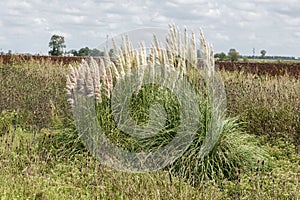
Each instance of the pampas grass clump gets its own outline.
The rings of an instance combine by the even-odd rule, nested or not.
[[[114,40],[114,55],[110,57],[106,50],[103,58],[83,60],[78,69],[71,66],[70,73],[67,79],[67,88],[68,102],[74,107],[77,103],[74,97],[74,91],[88,97],[94,97],[100,126],[106,131],[107,135],[116,145],[131,151],[152,151],[159,146],[165,145],[176,135],[176,128],[180,122],[180,114],[176,109],[180,106],[170,92],[154,85],[143,86],[144,68],[139,66],[147,66],[155,75],[155,65],[165,66],[165,72],[167,76],[172,71],[178,71],[178,77],[173,77],[174,81],[186,78],[195,89],[199,98],[198,106],[201,113],[199,128],[192,143],[183,155],[172,163],[168,168],[173,175],[181,177],[193,185],[198,185],[201,181],[209,179],[217,180],[221,177],[234,178],[234,170],[239,169],[251,169],[258,160],[267,160],[267,152],[255,145],[254,140],[243,131],[243,125],[236,118],[224,119],[224,110],[218,110],[219,105],[215,104],[214,93],[210,91],[210,84],[217,73],[215,69],[213,48],[205,40],[201,29],[199,34],[200,50],[201,58],[197,58],[196,34],[192,31],[189,38],[188,30],[184,29],[183,38],[177,26],[170,25],[164,47],[155,35],[152,45],[147,53],[145,45],[141,43],[139,49],[134,49],[128,37],[124,36],[119,47]],[[154,103],[162,104],[168,113],[166,128],[156,136],[146,140],[141,140],[131,137],[119,130],[110,110],[111,97],[114,86],[119,83],[121,79],[129,75],[134,69],[138,70],[139,91],[131,96],[130,116],[140,123],[145,123],[149,117],[149,106]],[[206,141],[211,146],[203,153],[203,146]],[[213,125],[217,126],[217,130],[209,130]],[[208,135],[211,139],[204,140]]]

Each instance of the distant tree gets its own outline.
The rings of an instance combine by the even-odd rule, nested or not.
[[[223,52],[221,52],[221,53],[217,55],[218,60],[221,61],[227,60],[226,59],[227,57],[225,53]]]
[[[50,55],[54,56],[58,56],[63,55],[63,49],[66,48],[64,37],[62,36],[57,35],[53,35],[50,40],[49,45],[49,46],[51,49],[49,52]]]
[[[72,54],[74,56],[104,56],[104,52],[103,52],[98,49],[94,48],[95,49],[90,49],[89,47],[85,47],[78,50],[78,51],[74,49],[73,49],[69,51],[68,50],[68,54]]]
[[[78,52],[78,56],[89,56],[90,50],[88,47],[84,47],[86,48],[81,48]]]
[[[228,57],[232,62],[237,61],[238,61],[239,57],[240,57],[238,52],[234,49],[230,49],[228,53]]]
[[[8,50],[8,53],[6,54],[11,55],[12,54],[12,50]]]
[[[261,52],[261,57],[264,58],[267,52],[265,51],[267,50],[261,50],[260,54]]]
[[[68,54],[72,54],[74,56],[78,56],[78,54],[77,50],[73,49],[69,51]]]
[[[90,50],[89,55],[92,56],[104,56],[104,52],[102,52],[98,49],[94,48],[95,49]]]
[[[243,56],[243,60],[244,62],[248,62],[249,60],[247,56]]]
[[[114,57],[115,53],[114,55],[114,50],[112,49],[110,49],[109,54],[110,57]]]

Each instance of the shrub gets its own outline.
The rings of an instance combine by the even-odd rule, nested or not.
[[[200,119],[199,128],[190,146],[179,159],[171,165],[171,171],[174,175],[182,177],[195,186],[201,181],[208,179],[216,179],[221,173],[223,177],[234,178],[233,171],[237,168],[250,168],[260,159],[267,159],[266,152],[249,141],[250,136],[245,133],[235,118],[224,120],[224,112],[223,107],[225,99],[222,93],[222,83],[218,80],[214,66],[213,52],[206,43],[202,34],[200,32],[201,50],[201,58],[197,61],[196,45],[194,32],[187,46],[181,46],[179,32],[175,27],[171,25],[169,35],[166,40],[167,51],[162,50],[154,35],[155,45],[147,57],[144,46],[134,52],[127,37],[120,48],[115,45],[116,54],[113,62],[106,51],[104,57],[98,61],[92,59],[82,62],[78,69],[72,67],[67,80],[67,88],[68,100],[73,107],[78,121],[79,129],[86,144],[93,154],[100,151],[102,155],[105,150],[94,146],[95,142],[99,146],[97,137],[94,133],[97,129],[93,128],[93,117],[88,117],[92,113],[87,102],[94,103],[93,97],[96,101],[96,109],[97,117],[108,138],[118,146],[131,152],[146,152],[150,157],[152,152],[164,146],[174,139],[179,127],[183,114],[178,111],[183,104],[178,104],[169,92],[153,85],[143,86],[143,81],[149,77],[146,71],[150,70],[154,76],[149,78],[158,78],[156,64],[163,66],[166,76],[162,82],[167,81],[170,76],[174,82],[186,77],[197,92],[197,102],[191,109],[199,109],[200,113],[192,120]],[[121,115],[117,120],[112,117],[117,113],[122,113],[123,108],[139,123],[150,123],[148,119],[151,118],[151,105],[158,103],[164,107],[167,113],[167,120],[160,133],[152,137],[144,139],[131,137],[128,132],[136,132],[134,123],[129,123],[125,126],[126,130],[120,130],[119,125],[130,120],[128,115]],[[117,110],[111,109],[113,86],[121,85],[121,89],[117,93],[129,93],[135,92],[126,84],[126,80],[132,80],[137,82],[138,92],[135,96],[127,97],[117,105]],[[123,107],[129,97],[131,104],[128,111]],[[155,119],[160,117],[159,109],[154,110],[152,117],[158,114]],[[139,72],[137,77],[130,77],[136,68]],[[173,77],[171,70],[178,71],[178,75]],[[157,134],[151,132],[157,129],[148,129],[152,135]],[[184,41],[188,41],[186,30]],[[118,157],[115,162],[119,161],[124,158]],[[186,56],[177,56],[181,53]],[[113,159],[109,153],[108,158]],[[185,130],[190,127],[184,126]],[[157,120],[159,126],[160,120]],[[183,49],[182,53],[179,49]]]

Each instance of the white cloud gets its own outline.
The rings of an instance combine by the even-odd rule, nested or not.
[[[44,18],[38,18],[40,17],[36,18],[32,21],[34,21],[36,25],[42,25],[47,23],[47,20]]]
[[[0,42],[5,42],[6,38],[2,36],[0,36]]]
[[[295,32],[294,35],[295,36],[299,39],[300,39],[300,32]]]
[[[199,0],[172,0],[174,1],[169,1],[176,4],[197,4],[202,3],[207,1]]]
[[[145,27],[158,27],[167,28],[168,23],[176,23],[181,27],[186,26],[198,31],[199,25],[203,27],[207,39],[213,44],[217,51],[227,52],[229,48],[236,47],[240,52],[250,54],[252,47],[268,49],[268,53],[287,55],[300,56],[300,49],[298,48],[300,41],[299,35],[300,31],[300,5],[297,0],[244,0],[236,1],[214,0],[169,0],[165,1],[157,0],[149,0],[141,1],[129,0],[125,1],[93,0],[82,1],[76,0],[67,0],[63,1],[53,0],[49,1],[43,0],[22,1],[16,0],[2,0],[0,4],[0,48],[7,49],[15,49],[21,52],[47,52],[49,39],[53,33],[64,35],[67,42],[67,46],[79,48],[86,46],[94,46],[105,40],[107,35],[116,35],[122,32]],[[6,42],[2,42],[4,37]]]
[[[51,35],[55,35],[53,34],[58,35],[65,37],[66,39],[66,37],[70,37],[71,35],[68,33],[64,32],[60,30],[54,30],[50,31]]]
[[[63,15],[62,17],[62,21],[67,24],[80,24],[84,22],[85,22],[86,18],[86,16],[78,15],[79,16],[73,15]]]
[[[230,40],[229,36],[219,33],[215,33],[217,34],[215,35],[216,39],[218,39],[228,41]]]

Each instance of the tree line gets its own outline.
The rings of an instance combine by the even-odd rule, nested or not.
[[[67,52],[63,50],[66,48],[64,36],[54,35],[53,35],[50,40],[49,45],[50,50],[48,53],[53,56],[60,56],[66,54],[66,55],[77,56],[104,56],[104,52],[96,48],[90,49],[89,47],[85,47],[78,49],[80,50],[72,49]],[[259,56],[241,56],[237,50],[233,48],[228,50],[230,51],[227,54],[223,52],[215,54],[215,58],[219,61],[232,61],[232,62],[240,60],[238,59],[243,59],[243,61],[247,61],[249,59],[281,59],[292,60],[296,60],[296,58],[295,57],[275,56],[266,56],[267,52],[267,51],[263,49],[263,50],[260,51],[261,55]],[[112,48],[109,52],[110,56],[114,53]],[[198,57],[200,57],[200,50],[198,50],[197,55],[198,53]]]
[[[49,46],[50,50],[48,53],[52,56],[60,56],[66,54],[66,55],[79,56],[103,56],[104,54],[104,52],[100,51],[101,50],[95,48],[91,49],[89,47],[85,47],[78,50],[74,49],[69,50],[71,51],[66,52],[64,49],[66,48],[64,36],[54,35],[50,38]]]

